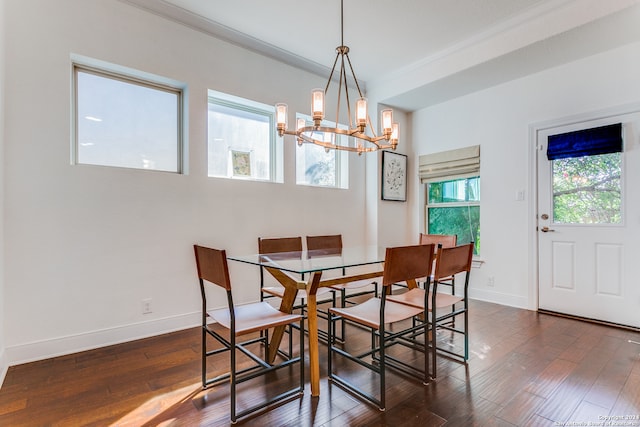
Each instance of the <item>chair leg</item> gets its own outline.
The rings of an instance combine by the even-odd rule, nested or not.
[[[451,294],[454,295],[455,295],[455,276],[451,281]],[[456,316],[453,316],[452,318],[452,322],[451,326],[455,329],[455,324]],[[451,313],[455,312],[455,306],[454,304],[451,308]]]
[[[432,314],[430,325],[431,333],[431,362],[432,366],[431,373],[431,378],[434,379],[436,378],[436,344],[437,340],[435,316],[435,309]]]
[[[346,304],[346,291],[343,287],[343,289],[341,289],[341,308],[345,308]],[[341,324],[341,336],[343,341],[345,340],[346,334],[345,336],[346,330],[345,321],[346,320],[342,319]]]
[[[300,376],[300,392],[301,396],[304,392],[305,380],[304,374],[305,362],[305,352],[304,335],[305,337],[304,328],[304,318],[300,318],[299,343],[299,354]],[[291,350],[290,355],[292,356]]]
[[[288,338],[289,336],[288,345],[288,357],[290,360],[293,356],[293,344],[292,340],[293,334],[293,329],[290,324],[288,327],[289,329]]]
[[[237,422],[236,394],[236,350],[237,350],[235,334],[231,333],[231,340],[230,363],[231,368],[230,373],[230,379],[231,399],[230,404],[231,408],[231,412],[230,416],[232,425]]]
[[[469,340],[468,335],[469,331],[468,329],[469,325],[468,320],[468,308],[465,300],[464,322],[464,333],[465,355],[465,360],[466,362],[469,358]]]
[[[427,319],[423,322],[424,344],[424,372],[423,385],[427,385],[429,381],[429,340],[429,329]],[[415,321],[414,324],[415,326]]]
[[[206,355],[207,351],[206,344],[206,324],[201,327],[202,338],[201,351],[201,370],[202,384],[202,388],[205,389],[206,387],[206,366],[207,362],[206,360],[207,356]]]
[[[380,385],[380,400],[379,411],[385,411],[386,407],[385,406],[386,397],[385,392],[386,388],[385,379],[386,374],[385,369],[385,332],[383,324],[380,329],[379,338],[379,363]]]
[[[335,327],[334,315],[329,311],[328,314],[328,329],[327,327],[328,335],[328,346],[327,344],[328,352],[328,373],[329,381],[331,381],[331,377],[333,372],[332,367],[333,358],[333,354],[332,347],[334,343]]]

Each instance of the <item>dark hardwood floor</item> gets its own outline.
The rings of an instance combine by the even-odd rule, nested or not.
[[[312,399],[308,385],[303,397],[240,424],[265,426],[519,426],[608,425],[640,426],[640,346],[629,341],[640,342],[640,333],[473,300],[470,309],[470,335],[471,357],[467,366],[443,357],[438,358],[439,378],[425,387],[418,381],[390,372],[387,377],[387,409],[384,413],[326,382],[326,347],[321,346],[321,397]],[[143,426],[228,426],[228,385],[202,391],[200,384],[200,335],[198,327],[165,335],[27,364],[11,367],[0,390],[0,426]],[[242,391],[239,405],[275,392],[289,378],[286,371],[251,384]],[[338,369],[365,385],[375,381],[364,369],[339,362]],[[348,328],[348,346],[366,346],[368,335],[361,330]],[[210,369],[223,372],[228,362],[224,355],[210,362]],[[449,333],[439,333],[439,341],[448,346]],[[407,349],[403,356],[414,357]]]

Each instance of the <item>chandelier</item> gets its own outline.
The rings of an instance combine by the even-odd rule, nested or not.
[[[363,95],[349,57],[349,47],[344,45],[343,0],[341,0],[341,45],[336,48],[336,57],[326,85],[324,89],[313,89],[311,93],[311,114],[314,124],[309,126],[304,118],[297,118],[295,130],[287,130],[288,106],[283,103],[276,104],[276,115],[277,131],[279,136],[288,135],[295,136],[299,146],[305,143],[312,143],[323,147],[328,151],[332,149],[361,153],[375,151],[381,149],[396,149],[398,142],[398,124],[393,121],[393,110],[385,109],[381,111],[380,122],[380,135],[376,135],[368,111],[367,99]],[[339,68],[337,99],[336,118],[334,127],[323,126],[322,122],[325,117],[325,97],[328,91],[338,64]],[[347,65],[359,96],[355,103],[354,116],[352,113],[347,76],[346,64]],[[349,121],[348,129],[338,127],[341,102],[343,87]]]

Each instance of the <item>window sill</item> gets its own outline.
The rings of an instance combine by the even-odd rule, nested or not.
[[[472,261],[472,268],[480,268],[485,262],[485,260],[481,258],[476,258],[474,257]]]

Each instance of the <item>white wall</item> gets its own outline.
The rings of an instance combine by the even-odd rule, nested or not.
[[[400,142],[396,150],[397,153],[407,155],[407,202],[381,200],[382,153],[370,157],[377,161],[376,167],[367,167],[367,185],[375,189],[369,188],[367,196],[371,201],[370,210],[376,213],[376,220],[373,227],[372,235],[377,237],[375,244],[382,246],[396,246],[408,244],[417,244],[419,231],[417,214],[418,206],[415,196],[416,184],[414,179],[418,171],[413,161],[411,138],[411,127],[410,114],[394,109],[394,121],[399,124],[400,132]],[[380,110],[387,107],[380,104]]]
[[[198,322],[199,299],[192,250],[193,242],[225,248],[232,254],[256,252],[258,236],[271,236],[342,233],[346,245],[365,242],[365,157],[350,156],[350,190],[336,190],[295,186],[294,142],[286,141],[284,185],[207,178],[206,158],[207,88],[267,103],[286,101],[291,111],[307,111],[309,89],[326,83],[324,78],[305,73],[114,0],[30,0],[7,2],[6,81],[6,155],[5,226],[6,233],[5,320],[5,347],[10,364],[118,342],[194,325]],[[188,87],[188,113],[189,175],[181,175],[70,164],[71,54],[82,55],[184,82]],[[257,269],[230,263],[232,278],[239,289],[237,301],[257,300]],[[141,300],[152,297],[153,314],[141,315]]]
[[[0,367],[192,326],[198,323],[199,300],[191,245],[195,242],[225,248],[231,253],[254,253],[258,236],[342,233],[346,244],[367,243],[385,245],[412,243],[423,228],[424,190],[417,178],[417,155],[476,144],[482,146],[482,268],[473,271],[472,296],[531,309],[531,214],[534,200],[530,190],[529,124],[639,101],[640,45],[630,45],[409,114],[397,114],[402,130],[400,152],[409,155],[408,201],[404,203],[380,201],[380,155],[350,157],[350,190],[335,190],[295,186],[294,143],[286,140],[284,185],[206,178],[206,95],[209,88],[266,103],[287,102],[291,111],[307,112],[309,88],[325,85],[325,78],[308,74],[114,0],[5,1],[6,54],[1,55],[6,82],[4,121],[4,182],[0,222],[4,227],[4,271],[0,284]],[[185,175],[70,165],[71,54],[82,55],[184,82],[188,88],[188,115],[189,173]],[[240,302],[258,298],[256,269],[230,263]],[[153,314],[141,315],[141,300],[153,298]],[[526,201],[514,201],[514,193],[526,189]],[[485,286],[489,275],[495,276],[495,287]]]
[[[486,261],[482,268],[472,271],[471,296],[478,298],[521,307],[536,308],[535,294],[530,287],[537,286],[532,280],[535,236],[532,215],[535,199],[530,190],[535,188],[531,178],[532,156],[530,151],[529,126],[538,122],[558,119],[640,101],[640,43],[635,43],[593,56],[438,105],[415,112],[413,116],[414,155],[420,155],[477,144],[481,145],[481,257]],[[519,190],[526,190],[525,201],[515,201],[515,193]],[[495,276],[495,287],[487,286],[487,276]],[[424,215],[421,211],[420,226],[423,230]],[[420,200],[424,205],[424,193]]]
[[[4,124],[5,106],[4,102],[5,94],[4,76],[5,72],[5,54],[4,56],[5,35],[4,1],[0,1],[0,384],[2,384],[7,368],[7,363],[5,355],[5,325],[4,321],[6,300],[4,294],[5,281],[4,256],[4,189]]]

